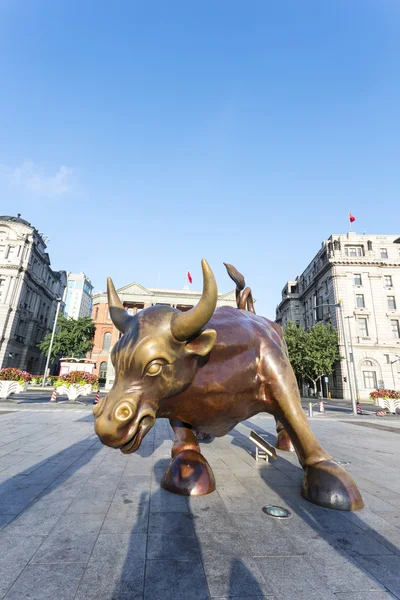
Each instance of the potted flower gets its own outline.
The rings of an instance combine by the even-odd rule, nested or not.
[[[400,407],[400,391],[393,390],[381,388],[379,388],[370,393],[370,399],[374,401],[376,405],[382,408],[387,408],[391,413],[395,413],[397,407]]]
[[[88,373],[84,371],[72,371],[59,377],[55,383],[59,395],[66,394],[70,400],[75,400],[82,395],[87,395],[91,393],[94,385],[97,383],[97,376]]]
[[[31,374],[27,373],[26,371],[14,368],[5,368],[0,370],[0,398],[6,398],[15,393],[20,393],[25,390],[32,377]]]

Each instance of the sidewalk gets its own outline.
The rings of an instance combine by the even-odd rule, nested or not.
[[[374,428],[359,426],[364,419],[313,419],[310,426],[336,460],[351,462],[348,466],[363,495],[366,508],[356,513],[342,513],[317,507],[300,498],[302,473],[295,455],[280,452],[273,465],[255,461],[249,435],[252,428],[274,442],[274,419],[262,414],[241,424],[228,435],[200,445],[217,479],[217,492],[201,498],[187,498],[170,494],[159,486],[170,457],[172,432],[167,421],[160,419],[145,438],[139,452],[125,457],[118,451],[102,446],[93,431],[93,419],[88,407],[74,411],[37,411],[20,404],[22,409],[0,412],[0,545],[0,599],[127,600],[132,598],[150,600],[266,599],[275,600],[387,600],[400,597],[400,483],[398,479],[398,457],[400,421],[393,420],[393,431],[381,431],[376,418],[369,422]],[[261,508],[270,503],[288,508],[293,516],[283,522],[266,516]]]

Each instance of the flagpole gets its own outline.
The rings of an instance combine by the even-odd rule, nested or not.
[[[348,212],[349,226],[350,227],[349,231],[352,232],[352,225],[350,217],[351,212],[350,211]]]

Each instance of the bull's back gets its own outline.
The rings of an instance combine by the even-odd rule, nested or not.
[[[265,410],[265,402],[258,395],[261,380],[258,372],[261,354],[270,351],[282,351],[282,337],[279,332],[280,328],[269,320],[249,312],[229,307],[218,308],[206,327],[217,331],[217,339],[215,347],[200,365],[192,384],[185,392],[163,402],[163,417],[176,418],[189,423],[198,430],[217,435],[223,435],[230,431],[237,423]]]

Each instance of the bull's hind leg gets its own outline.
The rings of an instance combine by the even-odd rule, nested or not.
[[[302,489],[303,497],[315,504],[335,509],[351,511],[363,508],[363,501],[356,485],[350,475],[341,467],[335,463],[318,442],[310,428],[309,424],[301,405],[296,381],[291,369],[284,365],[282,370],[279,374],[279,367],[275,372],[275,379],[272,389],[272,398],[271,411],[278,420],[283,424],[293,443],[301,464],[305,472]]]
[[[197,438],[189,425],[177,420],[170,420],[171,427],[173,428],[175,436],[172,452],[172,460],[168,467],[161,484],[163,488],[171,492],[182,495],[201,496],[215,491],[215,481],[213,473],[208,463],[201,453]]]
[[[275,447],[280,450],[285,451],[294,452],[295,450],[290,438],[289,435],[280,421],[275,417],[276,425],[277,436],[276,438]]]

